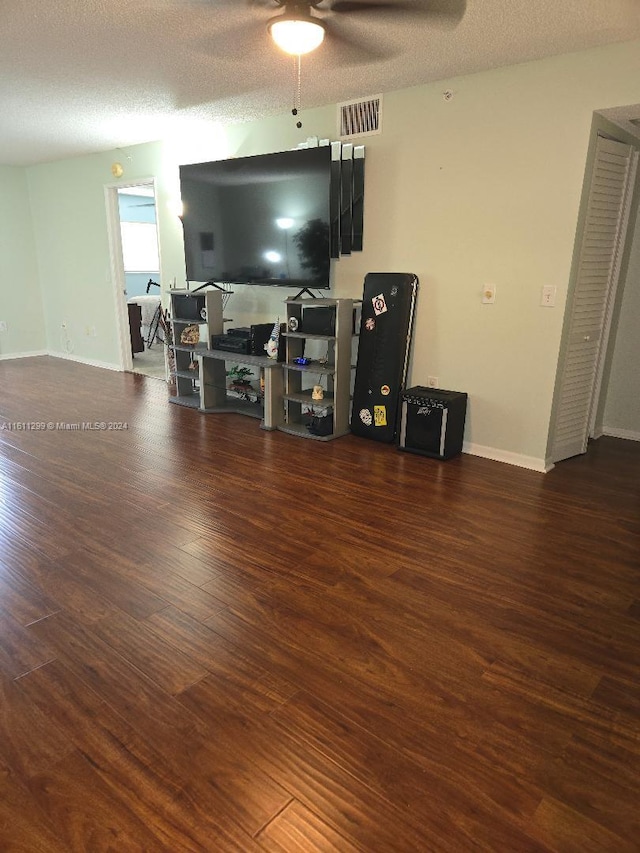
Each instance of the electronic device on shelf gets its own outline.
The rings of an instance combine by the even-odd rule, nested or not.
[[[251,340],[248,338],[226,334],[220,335],[213,335],[211,339],[211,348],[215,350],[219,350],[238,353],[247,355],[251,354]]]
[[[303,308],[301,322],[299,331],[306,334],[314,334],[330,336],[335,335],[335,325],[336,315],[335,306],[319,306],[314,308]]]
[[[265,346],[273,330],[273,323],[252,324],[248,327],[237,327],[229,329],[225,335],[216,335],[212,336],[211,344],[212,348],[235,352],[241,352],[252,355],[259,356],[265,356]]]

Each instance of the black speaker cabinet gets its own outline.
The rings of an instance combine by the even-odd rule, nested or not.
[[[443,390],[419,386],[415,386],[406,390],[402,395],[399,441],[398,449],[440,459],[448,459],[460,453],[462,449],[467,400],[467,393]]]
[[[335,306],[320,306],[312,308],[303,308],[300,331],[307,334],[316,334],[330,336],[335,335],[335,319],[336,317]]]

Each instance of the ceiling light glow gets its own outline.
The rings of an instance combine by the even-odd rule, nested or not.
[[[323,42],[325,31],[324,25],[319,19],[295,13],[289,15],[285,14],[272,19],[267,26],[272,38],[278,47],[289,54],[297,56],[304,55],[316,49]]]

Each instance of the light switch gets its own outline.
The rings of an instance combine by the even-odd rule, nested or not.
[[[542,288],[541,305],[545,307],[555,307],[556,291],[556,287],[551,285],[544,285]]]

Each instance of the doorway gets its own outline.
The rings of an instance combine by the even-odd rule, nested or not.
[[[162,309],[160,283],[160,262],[155,187],[153,179],[133,184],[116,184],[106,188],[112,274],[120,343],[122,370],[165,380],[167,375],[166,357],[162,329],[159,320]]]

